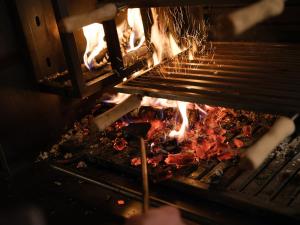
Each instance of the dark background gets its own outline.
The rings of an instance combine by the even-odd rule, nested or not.
[[[72,124],[73,121],[83,115],[90,108],[86,105],[90,103],[89,99],[74,99],[46,93],[40,92],[36,84],[31,64],[27,51],[23,34],[19,26],[14,7],[13,1],[0,0],[0,5],[0,143],[12,170],[17,168],[27,161],[32,161],[36,155],[57,140],[62,131]]]

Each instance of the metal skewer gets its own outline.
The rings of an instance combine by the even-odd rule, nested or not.
[[[143,194],[143,213],[147,212],[149,208],[149,187],[148,178],[147,161],[146,148],[144,138],[147,134],[151,126],[149,123],[145,122],[141,122],[137,123],[132,123],[125,127],[125,131],[126,133],[139,138],[140,142],[141,162],[142,172]]]
[[[142,172],[143,190],[143,213],[145,213],[148,211],[149,207],[149,192],[148,175],[147,164],[146,151],[144,139],[143,137],[140,137],[140,141],[141,159]]]

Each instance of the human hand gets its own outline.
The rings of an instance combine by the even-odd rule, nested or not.
[[[164,207],[151,209],[146,213],[141,215],[130,217],[132,218],[128,219],[125,225],[164,225],[168,224],[177,225],[185,225],[185,224],[182,220],[179,210],[173,207],[167,206],[162,206]]]

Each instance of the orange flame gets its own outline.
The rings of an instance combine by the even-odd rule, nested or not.
[[[179,131],[173,130],[170,132],[169,136],[171,137],[175,137],[180,141],[182,141],[184,137],[186,129],[188,128],[189,122],[187,114],[187,108],[188,104],[189,103],[185,102],[178,101],[178,107],[181,114],[182,120],[182,122],[181,127]]]
[[[105,34],[104,31],[103,25],[98,23],[93,23],[82,28],[86,41],[86,48],[83,59],[84,59],[84,63],[85,65],[89,70],[97,66],[97,62],[96,62],[95,58],[100,52],[102,50],[106,48],[106,43],[104,39]]]
[[[151,28],[151,42],[154,46],[153,60],[153,64],[156,65],[160,63],[164,58],[168,57],[172,57],[178,54],[184,50],[179,47],[171,33],[167,33],[164,29],[160,29],[159,23],[159,16],[157,12],[156,13],[156,9],[152,8],[151,11],[152,11],[153,19],[153,24]]]
[[[142,45],[145,41],[144,29],[142,20],[141,13],[139,8],[129,8],[127,12],[127,21],[129,26],[132,30],[131,34],[130,32],[129,49],[127,49],[127,52],[133,51],[141,47]],[[136,41],[138,41],[138,44],[136,44]]]
[[[178,131],[176,130],[172,130],[168,135],[175,138],[179,141],[183,141],[185,137],[186,130],[187,130],[189,125],[189,121],[187,111],[187,109],[192,108],[197,110],[206,115],[208,113],[198,105],[193,103],[179,101],[160,98],[155,98],[144,96],[141,105],[144,106],[151,106],[151,107],[160,109],[167,108],[178,108],[181,115],[182,121],[181,127]],[[114,96],[109,100],[105,102],[118,104],[120,103],[127,99],[130,95],[128,94],[118,93],[118,94]],[[205,108],[210,107],[208,108],[213,108],[205,105]]]

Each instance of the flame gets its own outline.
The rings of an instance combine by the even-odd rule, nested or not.
[[[187,102],[158,98],[148,97],[146,96],[142,98],[141,106],[150,106],[154,108],[160,109],[167,108],[178,108],[181,115],[182,121],[181,127],[178,131],[176,130],[172,130],[167,136],[175,138],[179,141],[183,141],[185,137],[186,130],[188,129],[189,125],[189,121],[187,113],[187,110],[191,108],[195,109],[202,113],[202,114],[207,115],[207,113],[204,109],[210,110],[214,108],[206,105],[205,104],[205,109],[201,108],[198,104]],[[119,93],[117,95],[113,96],[110,100],[106,100],[105,102],[110,103],[119,104],[125,100],[130,96],[129,94]]]
[[[192,60],[190,61],[194,60],[194,56],[193,52],[189,51],[189,55],[188,56],[189,60]]]
[[[119,104],[126,100],[130,95],[131,94],[117,93],[117,95],[112,96],[111,99],[107,100],[105,100],[106,103]]]
[[[178,54],[184,50],[179,47],[171,33],[167,33],[165,29],[160,27],[159,23],[159,19],[165,19],[163,18],[159,18],[158,14],[156,10],[157,9],[151,8],[152,13],[154,22],[151,28],[151,42],[154,46],[154,52],[152,57],[153,59],[153,64],[155,65],[159,64],[162,60],[168,57],[172,57]]]
[[[192,37],[193,41],[190,41],[191,44],[185,48],[180,48],[172,34],[161,24],[161,20],[165,20],[167,18],[159,18],[159,15],[157,9],[153,8],[151,9],[153,20],[153,24],[151,28],[151,42],[154,46],[152,58],[153,60],[153,64],[156,65],[166,58],[174,57],[180,53],[190,47],[189,55],[189,59],[192,60],[194,59],[194,54],[197,50],[197,46],[195,43],[197,42],[198,36]],[[170,137],[177,138],[178,142],[184,140],[186,131],[189,126],[189,120],[187,110],[191,108],[195,109],[205,115],[208,113],[198,105],[193,103],[157,98],[147,97],[143,97],[141,105],[144,106],[149,106],[160,109],[169,107],[172,108],[178,108],[181,115],[182,121],[181,126],[179,130],[173,130],[167,135]],[[145,39],[141,13],[139,8],[133,8],[128,10],[128,15],[127,20],[129,27],[133,30],[130,34],[129,43],[129,48],[125,51],[129,52],[137,49],[144,43]],[[119,94],[107,102],[119,104],[130,96],[127,94],[117,93]],[[135,43],[139,40],[138,44]]]
[[[187,108],[188,104],[189,103],[185,102],[178,101],[178,108],[181,114],[182,120],[181,128],[178,130],[180,131],[172,130],[169,135],[171,137],[175,137],[180,141],[182,141],[184,137],[186,129],[188,128],[189,122],[187,114]]]
[[[155,98],[144,96],[141,105],[144,106],[150,106],[154,108],[160,109],[165,108],[176,108],[178,106],[177,101],[173,100],[171,100],[160,98]]]
[[[142,45],[145,41],[145,37],[143,24],[140,9],[138,8],[129,8],[127,12],[127,21],[129,26],[132,30],[132,32],[130,34],[129,45],[129,49],[127,49],[127,52],[133,51],[141,47]],[[138,41],[138,43],[136,46],[136,41]]]
[[[82,28],[86,41],[86,49],[83,57],[85,66],[90,70],[96,66],[97,66],[97,61],[96,63],[95,57],[99,54],[101,50],[105,49],[107,47],[104,38],[105,35],[103,25],[98,23],[93,23]]]

